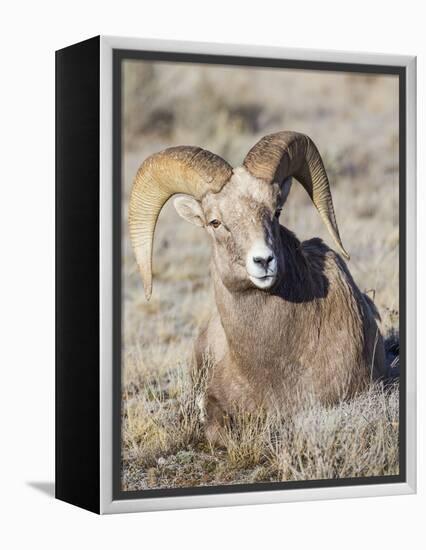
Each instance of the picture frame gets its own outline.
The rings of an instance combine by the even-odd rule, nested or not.
[[[100,514],[233,505],[404,494],[415,493],[416,487],[416,58],[410,56],[313,50],[300,50],[259,46],[196,43],[98,36],[56,52],[56,477],[56,498]],[[122,206],[123,152],[123,62],[133,60],[214,66],[244,67],[393,76],[398,80],[399,296],[399,355],[401,366],[399,382],[399,475],[247,483],[127,490],[121,489],[122,435],[122,254],[123,210]]]

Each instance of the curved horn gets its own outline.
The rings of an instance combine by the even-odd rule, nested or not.
[[[131,242],[143,281],[146,299],[149,300],[152,292],[152,252],[154,232],[159,213],[167,200],[176,193],[183,193],[191,195],[200,200],[208,191],[218,192],[232,175],[232,167],[220,157],[206,150],[196,147],[182,146],[170,148],[155,154],[147,158],[140,167],[134,180],[129,203],[129,223]]]
[[[244,166],[253,176],[271,182],[281,182],[288,177],[293,176],[301,183],[309,195],[337,246],[341,254],[348,260],[349,256],[342,244],[335,216],[328,178],[320,155],[313,141],[307,135],[288,131],[284,131],[265,136],[251,148],[244,161]]]

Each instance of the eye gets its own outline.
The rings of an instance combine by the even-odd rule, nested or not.
[[[275,217],[278,219],[280,216],[282,209],[283,208],[278,208],[275,213]]]
[[[208,224],[210,225],[214,228],[217,229],[221,224],[220,220],[214,219]]]

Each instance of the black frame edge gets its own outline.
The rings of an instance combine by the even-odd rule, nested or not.
[[[100,37],[98,36],[55,52],[56,82],[55,89],[56,111],[55,125],[56,129],[56,247],[56,282],[55,419],[55,497],[96,513],[100,513],[100,460],[99,357],[99,149],[100,125]]]

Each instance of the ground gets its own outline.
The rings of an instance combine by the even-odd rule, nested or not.
[[[124,491],[150,488],[398,474],[398,383],[385,388],[378,383],[351,402],[325,409],[309,401],[290,419],[242,417],[230,428],[225,449],[213,450],[205,443],[195,401],[202,388],[202,380],[194,390],[188,375],[192,344],[202,321],[208,316],[212,301],[209,276],[209,245],[204,231],[182,221],[169,203],[164,208],[157,227],[154,254],[154,290],[150,302],[146,302],[127,232],[127,209],[131,182],[140,163],[150,154],[172,145],[199,145],[221,155],[235,166],[241,163],[247,150],[264,134],[285,129],[308,133],[319,148],[329,175],[341,238],[351,257],[348,266],[359,287],[373,299],[382,317],[381,331],[396,348],[399,328],[398,129],[398,84],[396,78],[373,75],[243,69],[161,64],[154,65],[127,61],[124,71],[123,241],[122,390],[122,482]],[[302,187],[294,184],[280,221],[301,239],[319,236],[333,246],[319,217]]]

